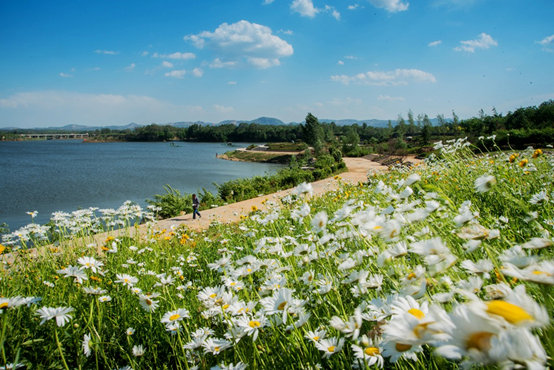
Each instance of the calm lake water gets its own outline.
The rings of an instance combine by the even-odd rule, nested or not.
[[[43,224],[49,221],[52,212],[61,211],[70,212],[87,207],[118,208],[128,199],[146,207],[145,199],[153,199],[154,195],[166,193],[162,186],[168,184],[182,192],[195,193],[203,188],[214,193],[218,191],[214,183],[221,184],[229,180],[277,172],[281,165],[227,161],[215,158],[216,153],[222,153],[234,149],[222,143],[177,143],[175,148],[168,143],[84,143],[80,140],[43,140],[45,141],[0,142],[0,223],[7,222],[12,232],[32,221],[26,211],[38,211],[37,223]],[[235,144],[234,147],[245,147],[249,144]]]

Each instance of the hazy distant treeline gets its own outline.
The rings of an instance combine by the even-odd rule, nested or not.
[[[477,117],[462,120],[452,111],[452,117],[437,115],[434,126],[426,114],[415,115],[410,109],[405,117],[400,114],[393,125],[390,120],[387,127],[374,127],[366,124],[358,125],[339,126],[334,123],[317,123],[323,140],[328,143],[335,141],[353,143],[378,144],[394,141],[395,148],[402,148],[427,145],[432,141],[466,136],[475,143],[480,136],[496,136],[497,143],[504,145],[509,141],[511,145],[520,146],[537,143],[554,142],[554,100],[548,100],[537,106],[522,107],[505,115],[499,114],[494,108],[490,115],[481,110]],[[97,139],[108,138],[125,141],[160,141],[179,140],[209,142],[284,142],[299,141],[310,142],[311,138],[305,136],[311,133],[305,129],[307,125],[264,125],[253,123],[242,123],[238,125],[228,124],[209,126],[194,124],[185,128],[180,128],[169,125],[160,125],[154,124],[138,127],[134,130],[111,130],[106,128],[88,133]],[[1,133],[5,138],[13,135],[13,131]],[[32,132],[29,130],[19,130],[19,133]]]

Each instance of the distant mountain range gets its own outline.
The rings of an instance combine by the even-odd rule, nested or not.
[[[218,125],[231,124],[238,125],[242,123],[256,123],[262,125],[294,125],[306,123],[304,121],[299,123],[294,122],[286,123],[276,118],[268,117],[260,117],[253,120],[225,120],[218,123],[214,123],[199,121],[194,122],[186,121],[164,123],[158,125],[169,125],[181,128],[188,127],[194,124],[203,125]],[[28,128],[6,127],[0,129],[5,131],[20,130],[47,130],[82,131],[93,131],[107,128],[113,130],[133,130],[138,127],[143,126],[133,122],[129,124],[120,126],[110,125],[112,126],[88,126],[72,124],[59,127],[44,127]],[[351,125],[355,124],[362,125],[365,123],[369,126],[376,127],[388,127],[389,120],[367,119],[369,120],[341,119],[337,120],[331,119],[317,119],[322,123],[329,123],[334,122],[337,126]],[[431,119],[432,125],[438,125],[437,119]],[[394,127],[396,124],[396,120],[390,120],[391,123]]]

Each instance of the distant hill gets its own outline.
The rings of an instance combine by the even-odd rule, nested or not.
[[[184,121],[164,123],[156,123],[159,125],[169,125],[180,128],[185,128],[195,124],[207,126],[230,124],[238,125],[241,123],[256,123],[262,125],[292,125],[303,124],[306,122],[294,123],[296,122],[285,123],[277,118],[267,117],[260,117],[252,120],[225,120],[218,123],[214,123],[199,121]],[[9,131],[17,130],[21,131],[30,130],[36,131],[43,130],[62,130],[72,132],[101,130],[107,128],[113,130],[133,130],[138,127],[145,126],[133,122],[126,125],[116,126],[118,125],[104,126],[88,126],[73,124],[67,125],[60,127],[42,127],[28,128],[6,127],[0,128],[0,130]],[[329,123],[333,122],[339,126],[350,125],[357,124],[361,126],[365,122],[368,126],[377,127],[388,127],[388,120],[369,119],[365,120],[347,119],[318,119],[322,123]],[[434,126],[438,125],[438,120],[435,118],[429,120]],[[397,123],[396,120],[391,120],[391,123],[394,127]]]
[[[287,125],[282,121],[278,119],[269,117],[260,117],[253,120],[247,121],[249,120],[225,120],[218,123],[218,125],[231,124],[238,125],[242,123],[254,123],[262,125]]]
[[[334,122],[336,125],[341,126],[357,124],[361,126],[365,122],[368,126],[379,127],[387,127],[389,120],[384,120],[370,119],[366,120],[344,119],[337,120],[329,119],[319,119],[319,122],[329,123]],[[392,126],[396,125],[396,120],[391,120]]]

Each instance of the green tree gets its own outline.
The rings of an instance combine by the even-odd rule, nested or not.
[[[323,129],[317,118],[310,113],[309,112],[305,120],[305,125],[302,125],[302,130],[304,138],[304,141],[313,147],[315,152],[316,157],[320,155],[323,148],[325,134]]]

